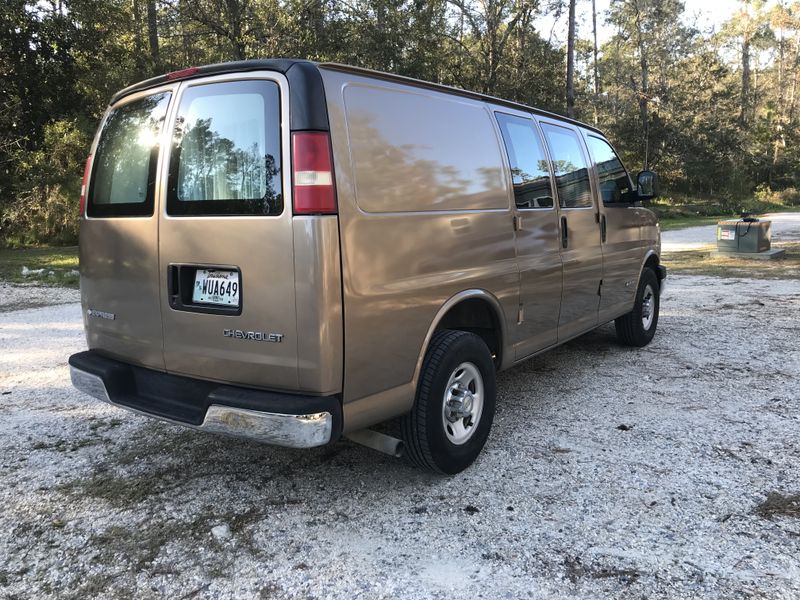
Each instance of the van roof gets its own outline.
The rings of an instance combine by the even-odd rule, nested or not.
[[[530,112],[567,122],[603,134],[600,130],[593,126],[555,113],[489,95],[399,75],[343,64],[328,62],[321,63],[300,59],[282,59],[254,59],[212,64],[161,75],[133,84],[116,93],[111,100],[111,104],[133,93],[179,80],[193,79],[212,75],[260,70],[276,71],[288,76],[291,90],[299,92],[292,97],[292,129],[328,129],[327,110],[325,105],[319,68],[341,71],[443,92],[469,98],[483,100],[493,104]]]

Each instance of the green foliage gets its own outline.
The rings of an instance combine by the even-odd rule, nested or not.
[[[0,11],[0,245],[73,242],[77,234],[76,208],[83,165],[94,130],[113,92],[142,79],[192,65],[251,58],[287,56],[349,63],[483,92],[561,113],[565,111],[566,49],[539,34],[537,16],[548,12],[565,22],[562,1],[514,0],[141,0],[5,0]],[[734,211],[750,202],[773,207],[797,205],[800,167],[800,2],[767,5],[760,0],[745,3],[718,34],[698,32],[685,24],[680,0],[612,0],[608,14],[600,15],[616,32],[599,50],[597,93],[594,78],[594,47],[588,39],[577,39],[575,92],[578,117],[605,130],[632,171],[645,166],[658,170],[664,187],[676,193],[710,198],[706,211]],[[579,27],[578,32],[588,38],[590,31]]]

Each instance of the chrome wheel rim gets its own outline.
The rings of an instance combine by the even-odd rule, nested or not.
[[[482,376],[477,366],[469,362],[464,362],[457,366],[452,372],[445,389],[442,412],[443,426],[448,440],[455,445],[461,445],[467,442],[473,435],[479,423],[482,414],[484,397],[484,385]]]
[[[655,295],[651,285],[647,284],[644,290],[642,301],[642,326],[645,331],[649,330],[654,320],[655,306]]]

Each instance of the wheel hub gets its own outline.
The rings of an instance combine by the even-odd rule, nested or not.
[[[451,373],[444,395],[442,410],[443,425],[448,439],[454,444],[459,445],[466,443],[472,436],[480,420],[483,408],[483,378],[480,371],[473,363],[466,362],[461,364]]]
[[[471,416],[474,404],[474,394],[467,389],[456,386],[450,390],[450,397],[447,402],[446,413],[446,417],[450,422],[454,422],[459,419],[463,419]]]
[[[652,324],[654,317],[654,301],[655,295],[652,287],[648,284],[645,289],[643,294],[641,308],[641,316],[643,329],[648,330]]]

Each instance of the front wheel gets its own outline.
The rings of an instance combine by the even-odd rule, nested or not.
[[[657,328],[660,303],[660,285],[655,272],[647,267],[642,273],[637,290],[633,311],[615,320],[616,333],[619,341],[626,345],[640,347],[647,345],[653,338]]]
[[[443,330],[434,334],[424,360],[412,411],[401,419],[401,432],[408,459],[417,466],[444,474],[455,474],[465,469],[477,458],[487,440],[494,416],[495,404],[495,370],[490,351],[482,339],[475,334],[463,331]]]

